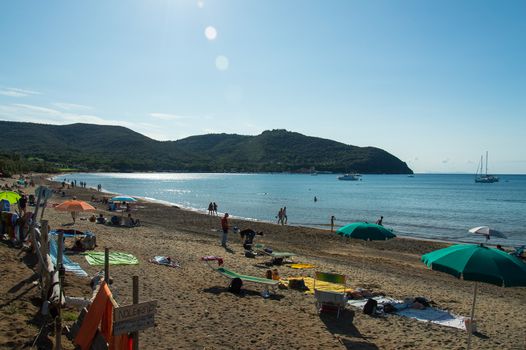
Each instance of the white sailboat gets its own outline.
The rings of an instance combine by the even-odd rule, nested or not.
[[[475,178],[475,182],[478,183],[494,183],[499,181],[499,177],[492,175],[488,175],[487,169],[488,167],[488,152],[486,152],[486,156],[485,173],[483,173],[484,165],[483,157],[481,156],[479,167],[477,168],[477,172]]]

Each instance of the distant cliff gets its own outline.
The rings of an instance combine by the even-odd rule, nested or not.
[[[86,124],[74,124],[62,126],[0,121],[2,140],[0,144],[0,153],[20,156],[60,167],[70,167],[81,170],[98,171],[141,171],[242,172],[307,172],[313,169],[318,171],[399,174],[411,174],[412,170],[401,160],[384,150],[373,147],[357,147],[330,140],[302,135],[298,133],[281,130],[266,131],[256,136],[247,136],[232,134],[210,134],[190,137],[176,141],[156,141],[124,127]]]

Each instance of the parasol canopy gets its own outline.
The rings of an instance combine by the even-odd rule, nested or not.
[[[391,229],[388,229],[381,225],[363,222],[355,222],[342,227],[336,231],[337,234],[346,237],[360,239],[367,241],[376,240],[387,240],[396,237],[396,236]]]

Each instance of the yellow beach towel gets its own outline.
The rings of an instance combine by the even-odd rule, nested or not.
[[[298,269],[306,269],[315,268],[316,266],[312,264],[304,264],[299,263],[295,264],[287,265],[291,268]]]
[[[326,291],[343,292],[343,285],[318,280],[316,283],[316,289]],[[304,293],[309,294],[314,294],[314,279],[310,277],[293,277],[286,279],[282,279],[281,282],[288,286],[288,282],[291,280],[303,279],[305,284],[309,289],[309,290]],[[350,288],[346,288],[345,291],[349,293],[354,290]]]

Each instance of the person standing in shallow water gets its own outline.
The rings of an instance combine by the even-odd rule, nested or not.
[[[218,216],[216,215],[218,215],[217,209],[218,207],[216,203],[214,201],[212,205],[213,207],[213,211],[214,215]]]
[[[213,215],[214,211],[213,207],[213,203],[211,201],[208,206],[208,215]]]
[[[379,218],[376,222],[377,225],[379,225],[383,226],[383,216],[381,216],[380,219]]]
[[[283,226],[283,208],[280,208],[280,209],[277,216],[278,219],[277,224],[280,224],[280,222]]]
[[[287,224],[288,220],[287,214],[286,209],[287,211],[286,205],[283,209],[282,216],[282,224]]]

